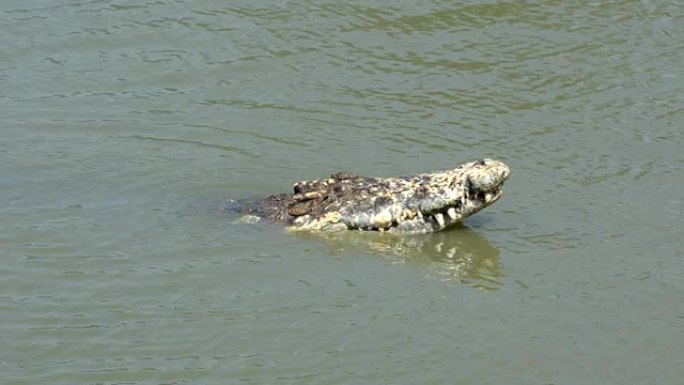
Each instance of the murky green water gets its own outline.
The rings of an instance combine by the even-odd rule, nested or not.
[[[0,4],[0,262],[0,383],[11,384],[675,384],[684,382],[684,240],[684,5],[670,1],[558,2],[344,1],[5,1]],[[506,161],[514,171],[501,201],[453,231],[433,235],[402,237],[350,233],[325,236],[286,234],[281,227],[239,224],[219,209],[221,198],[255,196],[290,190],[291,182],[349,169],[366,175],[393,175],[449,168],[486,155]]]

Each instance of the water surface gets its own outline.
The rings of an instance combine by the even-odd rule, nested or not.
[[[683,382],[684,288],[684,193],[684,8],[675,1],[572,2],[325,1],[4,1],[0,7],[3,37],[0,41],[0,256],[0,376],[3,384],[447,384],[674,384]],[[325,176],[339,170],[382,176],[445,169],[486,156],[504,160],[513,170],[502,200],[459,227],[440,234],[404,237],[373,234],[296,235],[276,226],[240,224],[220,209],[222,198],[260,196],[289,190],[294,181]]]

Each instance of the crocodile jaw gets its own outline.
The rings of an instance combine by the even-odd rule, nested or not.
[[[503,193],[503,185],[510,174],[510,169],[502,162],[486,158],[482,160],[465,164],[454,170],[456,174],[451,184],[451,188],[436,196],[428,196],[425,201],[417,206],[421,209],[413,211],[409,210],[405,211],[403,216],[398,217],[395,225],[390,227],[388,231],[420,233],[440,231],[460,222],[467,217],[472,215],[491,205],[500,199]]]
[[[497,201],[502,195],[502,189],[498,188],[473,198],[464,198],[460,203],[452,205],[448,205],[436,210],[426,213],[418,212],[417,214],[409,213],[407,218],[398,220],[395,226],[391,227],[386,231],[415,233],[434,232],[443,230],[463,221],[467,217],[472,215],[478,212]]]

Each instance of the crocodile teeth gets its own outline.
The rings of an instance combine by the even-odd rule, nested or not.
[[[447,210],[448,217],[449,216],[452,220],[456,220],[456,212],[455,208],[452,207]]]
[[[439,213],[438,214],[434,214],[436,215],[434,216],[436,220],[442,228],[445,224],[444,218],[443,214]]]
[[[373,225],[377,228],[382,228],[387,227],[390,222],[391,222],[392,218],[391,214],[388,212],[384,211],[375,215],[372,219]]]

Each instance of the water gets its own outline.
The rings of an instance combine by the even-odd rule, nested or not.
[[[681,384],[684,325],[684,242],[681,237],[684,208],[684,6],[668,1],[459,3],[440,1],[155,1],[139,2],[8,0],[0,4],[0,104],[2,112],[0,154],[0,382],[4,384],[448,384]],[[508,162],[513,172],[501,201],[454,230],[436,235],[395,237],[373,234],[296,235],[277,226],[237,224],[219,208],[223,198],[260,196],[289,190],[293,182],[345,170],[383,176],[444,169],[487,155]]]

